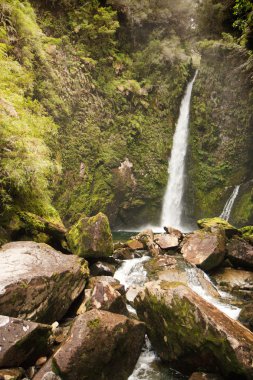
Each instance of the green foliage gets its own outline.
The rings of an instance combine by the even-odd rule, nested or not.
[[[235,20],[233,24],[233,27],[239,30],[241,35],[240,37],[240,41],[242,45],[247,47],[252,50],[253,50],[253,5],[252,1],[246,0],[236,0],[235,3],[233,10],[234,10],[234,15],[236,19]]]

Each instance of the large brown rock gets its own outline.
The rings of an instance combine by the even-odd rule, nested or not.
[[[252,270],[253,268],[253,247],[251,244],[244,240],[239,238],[234,238],[228,243],[227,247],[228,253],[228,257],[232,264],[237,267],[243,267]]]
[[[226,242],[225,235],[223,231],[219,229],[215,229],[211,231],[203,230],[199,230],[192,233],[188,235],[183,244],[182,249],[183,256],[186,260],[192,264],[196,265],[202,269],[206,271],[213,269],[221,264],[225,257],[226,249]]]
[[[145,331],[145,327],[143,323],[129,319],[123,316],[103,311],[93,310],[77,317],[72,327],[69,335],[67,339],[34,378],[34,380],[42,380],[44,375],[51,371],[59,374],[65,380],[71,380],[75,379],[82,380],[126,380],[132,372],[140,354],[144,339]]]
[[[162,359],[171,363],[172,367],[180,369],[189,374],[200,369],[207,372],[221,372],[225,377],[253,379],[253,334],[239,323],[231,319],[203,299],[189,288],[178,283],[171,283],[164,281],[149,282],[143,291],[139,293],[135,300],[138,317],[146,323],[148,335],[154,348]]]
[[[102,213],[100,213],[95,216],[91,217],[82,216],[78,221],[69,231],[67,235],[67,238],[71,251],[75,254],[81,257],[88,258],[102,258],[107,257],[113,254],[113,243],[112,236],[109,223],[107,216]]]
[[[21,366],[24,362],[31,363],[43,354],[47,354],[48,350],[48,338],[50,333],[51,327],[33,322],[23,320],[0,315],[0,368],[5,367],[10,367]]]
[[[28,242],[17,242],[4,245],[0,250],[0,313],[10,316],[23,318],[46,323],[51,323],[62,318],[73,301],[81,293],[84,288],[88,274],[87,263],[83,260],[73,255],[65,255],[42,243]]]
[[[178,236],[171,234],[156,234],[154,238],[155,243],[162,249],[164,250],[173,249],[173,248],[176,249],[179,245],[179,240]]]

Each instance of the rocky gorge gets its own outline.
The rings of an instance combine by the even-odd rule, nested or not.
[[[1,269],[0,274],[0,333],[1,341],[0,364],[0,379],[34,379],[38,380],[77,379],[151,379],[158,374],[139,369],[145,333],[166,371],[180,371],[169,375],[176,379],[200,375],[206,372],[210,379],[220,378],[227,379],[252,379],[253,373],[252,359],[253,353],[252,315],[253,285],[252,263],[253,255],[252,236],[245,232],[245,228],[237,229],[221,218],[198,220],[199,229],[193,232],[184,233],[170,227],[160,234],[147,229],[127,240],[113,242],[107,217],[101,213],[91,218],[83,217],[65,233],[66,246],[62,253],[46,244],[29,241],[18,241],[3,245],[0,250]]]
[[[58,0],[0,0],[0,371],[0,380],[221,380],[253,379],[253,288],[252,105],[253,3],[248,0]]]

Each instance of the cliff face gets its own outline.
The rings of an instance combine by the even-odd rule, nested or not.
[[[191,115],[189,157],[187,170],[186,213],[189,218],[219,214],[234,185],[243,183],[233,214],[233,221],[240,224],[252,219],[251,151],[252,125],[250,110],[252,106],[251,65],[246,51],[227,41],[203,43],[200,50],[197,43],[206,34],[197,32],[199,21],[195,18],[198,1],[147,1],[119,0],[82,2],[77,0],[45,1],[2,0],[0,6],[0,57],[2,70],[0,74],[1,154],[0,174],[1,224],[7,223],[17,210],[29,211],[52,220],[59,220],[59,214],[66,224],[72,224],[81,212],[92,216],[99,211],[105,212],[114,226],[135,226],[159,221],[162,200],[167,180],[167,170],[173,134],[181,100],[187,83],[192,75],[201,50],[202,58],[194,91]],[[221,22],[211,37],[220,39]],[[215,5],[214,17],[220,14],[220,8]],[[201,12],[206,16],[209,12],[208,7]]]
[[[237,225],[252,222],[253,209],[250,180],[252,179],[252,158],[253,124],[252,114],[253,100],[253,88],[251,79],[252,71],[252,60],[244,49],[232,43],[211,41],[202,43],[202,57],[198,75],[194,88],[191,115],[188,168],[187,204],[192,206],[188,211],[194,219],[206,216],[220,215],[224,206],[236,185],[242,184],[230,220]]]

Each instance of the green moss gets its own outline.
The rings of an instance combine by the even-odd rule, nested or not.
[[[87,322],[89,323],[87,324],[90,329],[95,330],[93,329],[98,329],[100,326],[101,322],[99,318],[96,318]]]

